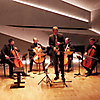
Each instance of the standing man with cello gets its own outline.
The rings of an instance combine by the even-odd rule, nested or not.
[[[100,55],[100,45],[99,45],[95,42],[98,42],[94,39],[96,38],[90,38],[89,41],[90,44],[88,46],[84,55],[85,56],[86,56],[85,60],[83,60],[82,64],[83,66],[88,72],[87,76],[90,76],[92,72],[96,66]]]
[[[59,66],[61,70],[62,78],[63,82],[65,82],[64,73],[64,46],[63,48],[64,43],[64,39],[63,34],[58,34],[58,27],[54,26],[52,30],[53,34],[49,36],[49,44],[53,51],[52,53],[54,66],[55,67],[55,71],[56,77],[53,79],[55,80],[59,79],[59,75],[58,66],[58,59],[59,57],[60,65]],[[57,56],[57,51],[60,51],[60,54],[58,55]]]
[[[11,51],[15,49],[19,51],[15,46],[14,48],[14,41],[11,37],[8,41],[8,44],[6,46],[5,44],[1,51],[2,59],[3,62],[9,64],[9,78],[10,78],[14,79],[13,74],[13,68],[15,65],[13,61],[13,58],[11,58]]]

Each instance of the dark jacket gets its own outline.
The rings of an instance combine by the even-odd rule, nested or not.
[[[57,37],[57,41],[60,42],[59,49],[59,51],[64,51],[64,47],[63,46],[65,41],[63,35],[64,34],[59,34],[58,32]],[[55,36],[53,34],[49,36],[49,44],[52,49],[55,47]]]
[[[1,54],[2,58],[5,58],[5,54],[6,55],[10,57],[11,57],[11,47],[8,43],[7,45],[3,45],[5,46],[1,49]],[[14,50],[14,46],[13,45],[12,50]],[[18,50],[17,50],[18,52],[20,51]]]
[[[8,45],[4,45],[4,46],[1,50],[1,54],[4,59],[6,54],[8,56],[10,57],[11,55],[11,47],[8,43]]]

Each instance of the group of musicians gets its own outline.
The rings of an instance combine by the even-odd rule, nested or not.
[[[55,26],[52,28],[52,32],[53,34],[49,36],[49,45],[52,50],[52,54],[53,64],[55,69],[55,73],[56,77],[53,79],[55,80],[59,79],[59,70],[60,68],[61,74],[61,75],[63,82],[65,82],[64,73],[64,58],[65,60],[64,56],[66,53],[67,52],[73,51],[74,53],[75,49],[73,46],[72,46],[70,38],[64,38],[63,34],[59,33],[58,32],[58,28],[59,27]],[[99,56],[100,48],[99,48],[100,46],[97,44],[95,39],[90,37],[89,42],[90,43],[85,53],[84,54],[85,56],[89,56],[89,60],[91,58],[93,62],[92,61],[91,67],[87,67],[88,62],[86,58],[86,61],[82,62],[82,66],[88,71],[87,76],[91,75],[91,74],[93,70],[97,64],[98,60],[97,59],[99,59],[100,58]],[[3,47],[1,51],[2,59],[2,61],[9,64],[9,77],[12,78],[13,78],[13,68],[15,65],[12,58],[11,57],[11,51],[14,50],[18,51],[19,53],[19,51],[14,45],[14,41],[12,38],[8,40],[8,44]],[[38,40],[37,38],[33,38],[33,43],[28,50],[29,52],[30,64],[30,68],[29,72],[33,71],[32,70],[33,63],[34,59],[33,59],[36,53],[35,47],[42,48],[43,51],[44,49],[44,52],[48,52],[47,51],[46,47],[43,47],[39,42],[38,44]],[[71,55],[66,55],[66,56],[68,59],[68,69],[67,71],[69,72],[71,68],[71,62],[73,58],[73,54],[69,54]],[[45,59],[43,62],[43,71],[45,71]],[[91,56],[90,54],[92,51],[93,55]],[[98,58],[96,59],[94,58]],[[59,67],[58,66],[59,64]]]

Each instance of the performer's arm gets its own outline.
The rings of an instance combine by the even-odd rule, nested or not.
[[[52,40],[51,42],[51,37],[49,37],[49,45],[53,50],[54,46]]]
[[[9,56],[5,54],[5,52],[7,48],[7,46],[5,44],[1,51],[1,53],[3,56],[4,57],[7,59],[9,59]]]
[[[65,40],[62,34],[62,39],[60,40],[63,40],[59,43],[63,45],[65,44]]]

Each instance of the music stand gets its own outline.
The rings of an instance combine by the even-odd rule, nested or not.
[[[77,56],[77,57],[79,61],[79,73],[77,74],[73,74],[77,76],[74,76],[74,78],[78,76],[83,76],[85,75],[81,75],[80,72],[80,60],[81,60],[83,59],[79,56]]]
[[[40,75],[40,59],[38,54],[38,60],[39,70],[39,74],[37,75]]]

